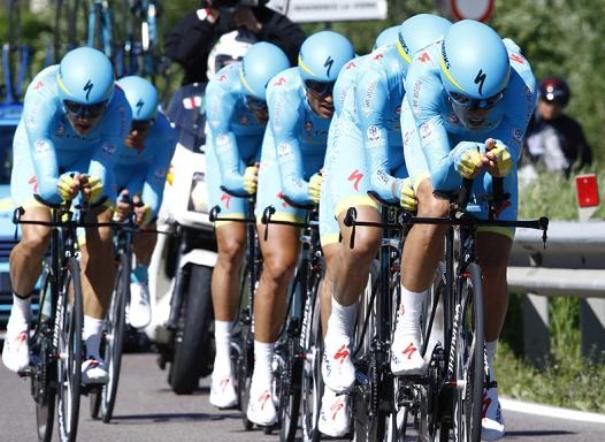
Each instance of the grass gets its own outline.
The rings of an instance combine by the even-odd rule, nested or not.
[[[512,295],[506,322],[495,362],[495,369],[501,394],[518,399],[593,412],[605,413],[605,389],[601,387],[605,381],[605,364],[599,364],[581,356],[581,338],[579,329],[580,300],[576,298],[558,297],[549,299],[549,307],[551,350],[545,369],[541,370],[536,368],[523,357],[522,296]],[[529,218],[545,215],[554,220],[577,220],[577,209],[574,180],[566,180],[561,174],[541,174],[536,181],[520,190],[519,218]],[[600,164],[595,164],[587,172],[596,172],[599,179],[601,201],[605,197],[605,177],[598,174]],[[592,219],[605,218],[605,211],[602,204]]]

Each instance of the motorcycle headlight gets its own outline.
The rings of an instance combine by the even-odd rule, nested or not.
[[[188,210],[199,213],[208,213],[207,200],[207,195],[205,181],[205,174],[202,172],[194,172],[192,179],[190,193],[188,206]]]

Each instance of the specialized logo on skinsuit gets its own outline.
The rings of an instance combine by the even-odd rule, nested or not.
[[[83,89],[86,93],[86,98],[87,102],[89,100],[89,96],[91,91],[94,86],[90,79],[89,79]]]
[[[349,70],[354,68],[358,65],[353,61],[349,63],[348,63],[345,68],[347,70]]]
[[[281,86],[287,83],[287,79],[285,77],[281,76],[274,82],[274,86]]]
[[[278,196],[276,197],[282,201],[282,207],[287,208],[289,206],[284,197],[284,195],[281,191],[275,196]]]
[[[324,63],[324,65],[323,66],[327,68],[326,71],[327,78],[328,77],[330,77],[330,72],[334,62],[334,59],[330,56],[328,56],[328,57]]]
[[[37,81],[33,88],[33,89],[37,91],[43,88],[44,86],[44,84],[41,80]]]
[[[359,184],[362,178],[363,178],[363,174],[357,169],[351,173],[347,179],[348,181],[352,181],[354,183],[353,186],[356,192],[357,191],[359,190]]]
[[[477,75],[474,80],[475,84],[479,85],[479,86],[478,90],[480,95],[482,95],[482,89],[484,85],[484,83],[486,79],[486,75],[481,69],[477,74]]]
[[[510,54],[509,58],[513,61],[518,63],[519,64],[524,64],[525,62],[525,58],[518,54]]]
[[[346,346],[343,344],[339,349],[334,355],[334,359],[338,362],[342,364],[344,361],[349,355],[350,354]]]
[[[230,208],[231,196],[225,193],[223,193],[220,199],[224,204],[227,210],[228,209]]]
[[[372,60],[376,61],[381,59],[384,58],[384,55],[379,53],[375,55],[372,59]]]
[[[423,63],[425,63],[431,60],[430,56],[429,56],[428,52],[424,52],[417,58]]]
[[[141,99],[139,99],[135,106],[137,107],[137,117],[139,117],[141,113],[142,109],[144,105],[144,101]]]
[[[32,186],[34,193],[37,193],[38,191],[38,182],[36,176],[32,176],[27,182],[28,184],[32,185]]]

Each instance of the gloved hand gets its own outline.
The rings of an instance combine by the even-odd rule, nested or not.
[[[244,189],[248,194],[253,195],[256,193],[258,181],[258,173],[259,167],[256,165],[252,166],[246,167],[244,174]]]
[[[407,211],[414,212],[416,211],[418,202],[416,196],[414,186],[414,180],[409,177],[403,180],[401,188],[400,201],[401,206]]]
[[[321,187],[324,179],[320,173],[317,173],[310,177],[308,188],[309,197],[315,204],[319,204],[320,198]]]
[[[75,174],[71,173],[63,173],[59,178],[57,185],[57,191],[62,199],[62,200],[66,201],[70,201],[74,199],[77,195],[80,189],[80,183],[79,176]]]
[[[150,206],[144,204],[144,205],[136,207],[134,209],[137,224],[141,226],[145,226],[150,224],[152,219],[152,211]]]
[[[84,176],[81,180],[81,184],[83,192],[84,199],[90,203],[94,203],[98,201],[102,193],[103,189],[103,185],[100,178],[93,176]]]
[[[484,165],[492,176],[497,177],[505,177],[512,171],[513,161],[507,146],[499,140],[490,138],[486,140],[486,152],[484,161]]]
[[[452,153],[455,167],[462,177],[469,179],[475,178],[484,166],[483,161],[483,156],[480,151],[480,146],[478,143],[470,142],[460,142],[454,149]]]

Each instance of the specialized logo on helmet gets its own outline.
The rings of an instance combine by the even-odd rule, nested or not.
[[[478,90],[480,95],[483,95],[482,90],[486,79],[486,75],[481,68],[474,80],[475,84],[479,85]]]
[[[137,107],[137,117],[140,116],[142,109],[144,105],[144,101],[141,99],[139,99],[135,106]]]
[[[86,98],[87,102],[89,100],[89,96],[91,91],[94,86],[90,79],[89,79],[83,89],[86,93]]]
[[[328,56],[328,57],[324,63],[324,65],[323,66],[327,68],[326,70],[326,74],[329,79],[330,75],[330,72],[334,62],[334,59],[330,56]]]

